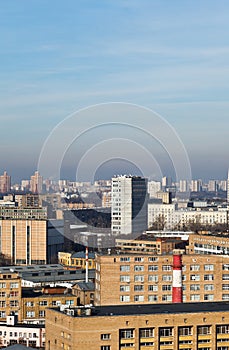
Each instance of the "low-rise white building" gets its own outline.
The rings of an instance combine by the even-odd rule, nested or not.
[[[16,323],[16,316],[7,316],[7,323],[0,323],[0,347],[5,347],[9,345],[20,344],[34,348],[39,348],[37,349],[45,348],[45,329],[44,325],[24,324],[20,324]]]
[[[169,229],[173,229],[178,226],[182,226],[186,225],[190,223],[196,223],[204,225],[227,224],[228,220],[228,208],[184,208],[178,210],[175,204],[148,204],[148,227],[150,227],[156,222],[163,219],[164,224],[164,228]]]

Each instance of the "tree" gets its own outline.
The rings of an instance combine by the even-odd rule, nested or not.
[[[155,221],[154,221],[152,225],[149,229],[150,230],[164,230],[166,223],[166,222],[165,218],[163,214],[159,214]]]

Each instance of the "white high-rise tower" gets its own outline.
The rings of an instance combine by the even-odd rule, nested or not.
[[[125,176],[119,176],[112,178],[111,206],[111,223],[112,233],[115,235],[136,233],[140,233],[147,229],[147,202],[148,198],[147,187],[147,179],[141,177],[133,176]]]

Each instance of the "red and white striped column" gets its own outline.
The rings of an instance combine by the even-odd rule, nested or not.
[[[172,302],[175,303],[182,303],[183,301],[182,279],[182,254],[178,252],[174,251],[173,256],[173,274],[172,293]]]
[[[85,282],[88,283],[88,246],[86,246],[86,251],[85,255],[86,261],[86,275]]]

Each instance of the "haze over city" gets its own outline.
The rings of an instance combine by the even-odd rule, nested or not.
[[[188,153],[191,164],[193,178],[211,178],[226,179],[229,161],[228,156],[228,89],[229,76],[228,15],[229,5],[227,1],[190,2],[172,1],[99,1],[38,1],[3,1],[0,13],[1,41],[1,63],[0,67],[1,81],[1,154],[0,159],[1,167],[11,173],[15,182],[28,177],[37,169],[38,158],[45,140],[56,125],[70,114],[82,108],[95,104],[117,101],[138,104],[151,109],[166,119],[179,135]],[[114,171],[106,170],[106,166],[101,167],[98,177],[110,178],[111,174],[137,171],[133,165],[129,167],[128,162],[109,162]],[[66,162],[65,177],[75,178],[75,159],[87,149],[83,144],[81,149],[73,151]],[[165,162],[163,170],[164,175],[169,173],[169,167]],[[157,159],[161,155],[155,150],[154,155]]]

